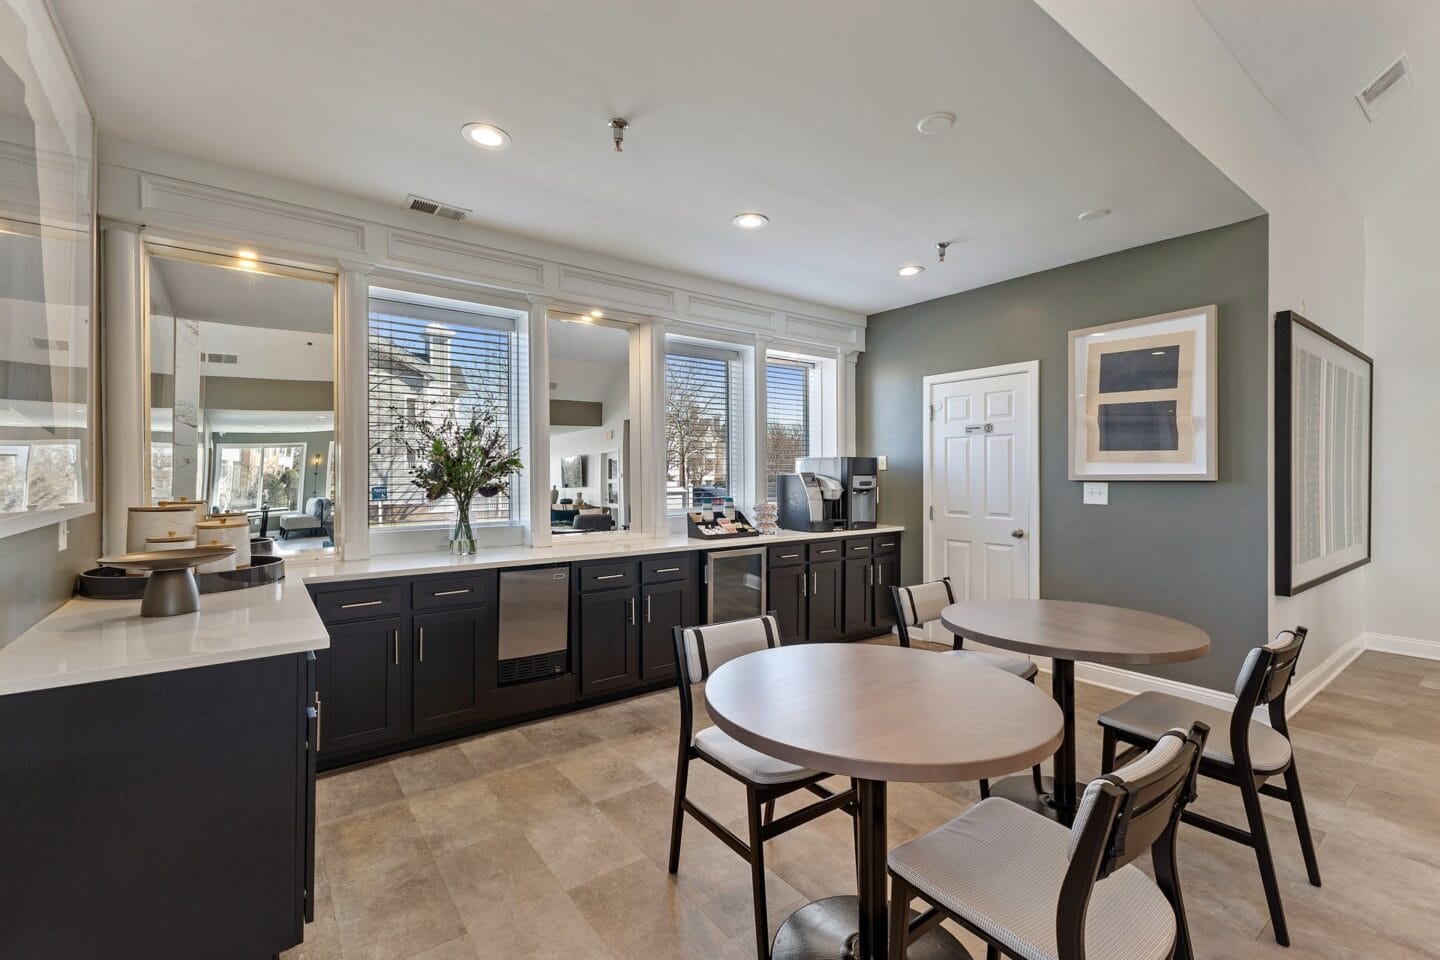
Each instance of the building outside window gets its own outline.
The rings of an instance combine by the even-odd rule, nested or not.
[[[668,512],[677,513],[700,504],[704,500],[736,495],[742,471],[742,366],[739,353],[672,343],[666,356],[665,428],[666,432],[666,499]]]

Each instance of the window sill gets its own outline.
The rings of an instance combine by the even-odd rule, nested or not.
[[[97,512],[94,502],[82,502],[44,510],[28,511],[0,514],[0,539],[89,515]]]

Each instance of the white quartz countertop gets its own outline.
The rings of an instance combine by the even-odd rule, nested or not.
[[[5,695],[295,653],[329,647],[328,635],[300,578],[291,571],[278,583],[242,590],[202,595],[200,612],[166,618],[141,618],[140,602],[76,598],[0,649],[0,695]]]
[[[482,548],[470,556],[456,557],[440,552],[385,555],[368,559],[311,563],[289,567],[289,575],[314,584],[376,578],[452,573],[473,570],[547,564],[673,552],[739,549],[904,532],[902,526],[882,525],[871,529],[817,533],[782,531],[778,535],[715,541],[694,539],[681,535],[652,538],[629,537],[621,534],[559,535],[549,547],[514,546]]]

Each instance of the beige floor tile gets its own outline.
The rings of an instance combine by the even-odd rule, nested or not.
[[[547,758],[601,742],[600,738],[591,728],[591,724],[580,714],[566,714],[539,721],[522,727],[526,737],[545,752]]]
[[[464,752],[457,745],[446,745],[414,751],[390,759],[390,765],[403,794],[408,796],[465,781],[476,776],[476,770]]]
[[[550,763],[543,762],[500,772],[483,779],[499,800],[507,817],[522,823],[533,823],[588,807],[590,803],[581,792]]]
[[[600,744],[557,756],[551,763],[592,802],[598,802],[647,784],[655,782],[650,775],[607,744]]]
[[[408,797],[408,805],[430,850],[437,856],[460,848],[495,835],[511,824],[504,807],[489,785],[479,778],[466,781]]]
[[[331,822],[399,800],[403,794],[388,762],[380,761],[374,763],[322,775],[316,781],[316,820],[321,823]]]
[[[345,960],[405,960],[464,935],[466,931],[435,862],[428,856],[376,870],[338,885],[335,893],[336,915],[341,934]]]
[[[409,960],[481,960],[485,956],[467,934],[432,948],[414,956]]]
[[[363,875],[420,861],[429,861],[430,855],[418,825],[407,804],[401,801],[321,827],[317,833],[317,856],[329,880],[332,897],[337,897],[340,889]]]
[[[654,730],[610,741],[609,746],[645,772],[653,780],[671,789],[675,778],[679,740],[677,730],[673,727],[662,730]]]
[[[578,810],[526,825],[524,831],[527,839],[562,886],[568,889],[578,886],[618,867],[643,858],[641,851],[599,810],[591,805]]]
[[[652,957],[697,958],[711,957],[728,949],[729,938],[681,895],[677,884],[663,869],[643,858],[607,873],[572,891],[571,899],[615,957],[634,958]]]
[[[478,775],[484,777],[544,760],[550,754],[528,738],[523,728],[509,728],[479,735],[458,742],[457,746],[466,755]]]
[[[314,921],[306,925],[304,932],[304,943],[280,955],[281,960],[343,960],[340,930],[336,922],[331,902],[327,899],[317,899]]]

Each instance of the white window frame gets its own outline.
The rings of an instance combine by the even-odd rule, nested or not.
[[[826,447],[826,425],[835,421],[833,409],[827,411],[826,396],[827,365],[825,359],[787,351],[767,350],[765,357],[766,404],[764,429],[761,433],[765,447],[765,463],[758,482],[762,485],[766,499],[774,499],[770,489],[771,452],[769,448],[770,400],[770,369],[772,365],[805,368],[805,410],[808,456],[824,456]]]
[[[260,452],[260,470],[257,476],[259,487],[257,491],[256,506],[245,510],[249,513],[259,513],[266,505],[264,501],[264,472],[265,452],[266,448],[293,447],[301,447],[301,453],[299,459],[300,480],[296,505],[292,507],[288,506],[277,508],[272,504],[272,509],[281,512],[298,512],[304,508],[304,474],[308,461],[308,442],[301,440],[295,441],[278,440],[274,441],[232,442],[224,441],[216,443],[215,472],[210,488],[212,498],[218,502],[219,481],[219,465],[224,462],[223,451],[230,449],[246,450],[257,448]]]
[[[666,337],[665,352],[668,391],[668,360],[671,354],[722,361],[738,365],[729,378],[727,402],[727,494],[741,510],[750,501],[755,467],[747,453],[755,448],[756,425],[755,406],[749,399],[754,393],[754,354],[741,345],[672,334]],[[677,507],[671,503],[668,469],[668,439],[664,427],[664,393],[660,397],[663,446],[659,452],[661,493],[666,517],[672,521],[684,516],[690,508],[689,504]]]

